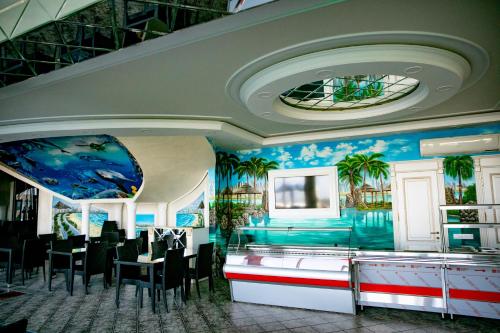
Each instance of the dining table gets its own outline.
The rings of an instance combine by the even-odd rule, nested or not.
[[[151,288],[151,298],[152,310],[155,314],[156,298],[156,294],[154,289],[156,281],[155,273],[158,266],[163,264],[164,260],[163,256],[156,259],[152,259],[150,253],[143,253],[145,254],[140,254],[135,262],[130,261],[116,260],[114,261],[116,266],[117,278],[120,274],[121,266],[137,266],[145,268],[148,271],[149,283],[152,287]],[[185,276],[184,281],[187,291],[189,281],[188,276],[188,272],[190,259],[196,258],[197,254],[195,250],[185,249],[184,254],[184,274]],[[117,306],[119,305],[118,301],[119,297],[119,287],[117,281],[116,294]]]

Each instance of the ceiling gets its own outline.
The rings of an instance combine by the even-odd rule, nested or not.
[[[281,0],[151,40],[0,89],[0,140],[16,140],[26,137],[82,133],[122,135],[207,135],[222,143],[235,143],[239,147],[322,138],[360,133],[370,134],[365,129],[392,131],[431,126],[467,125],[476,122],[500,121],[500,77],[499,73],[500,55],[497,1],[489,0],[478,2],[464,0],[412,1],[385,0],[376,2],[368,0],[332,1],[317,0],[303,1]],[[459,54],[468,60],[472,68],[472,75],[456,95],[435,106],[412,113],[394,114],[374,120],[362,120],[309,124],[275,122],[255,115],[234,99],[231,84],[275,63],[316,51],[366,44],[415,44],[445,49]]]

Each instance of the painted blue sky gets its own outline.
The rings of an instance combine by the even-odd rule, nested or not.
[[[133,186],[138,189],[142,183],[142,171],[133,157],[128,151],[116,138],[105,135],[97,136],[76,136],[25,140],[0,144],[0,162],[53,191],[69,198],[77,200],[82,199],[119,198],[134,196]]]
[[[360,154],[380,153],[384,154],[383,160],[387,162],[424,159],[420,155],[420,140],[424,139],[494,133],[500,133],[500,123],[471,127],[449,129],[375,136],[363,138],[303,144],[290,145],[238,151],[236,155],[243,161],[255,157],[260,157],[276,161],[280,164],[280,168],[287,169],[329,166],[333,166],[347,155]],[[238,180],[234,176],[231,183],[236,184]]]

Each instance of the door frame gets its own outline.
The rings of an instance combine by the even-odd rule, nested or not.
[[[393,229],[395,250],[405,250],[404,246],[405,242],[402,240],[400,215],[402,212],[399,206],[397,178],[397,174],[429,171],[436,172],[437,178],[437,183],[438,191],[437,195],[438,199],[438,206],[446,204],[443,162],[444,158],[432,158],[434,159],[422,160],[415,160],[389,163],[390,165],[391,187],[392,205],[393,217]],[[438,212],[438,230],[441,230],[440,225],[442,222],[446,222],[446,215],[442,215],[441,212]],[[442,241],[443,235],[440,235]]]
[[[486,195],[484,186],[484,182],[488,169],[495,168],[500,168],[500,154],[491,155],[472,156],[474,163],[474,167],[476,186],[477,204],[491,204],[490,200],[486,199]],[[497,242],[498,238],[495,232],[498,232],[498,229],[487,229],[481,228],[480,231],[481,246],[497,246],[500,240]],[[482,209],[478,213],[480,223],[488,222],[486,219],[486,210]],[[496,210],[493,210],[492,214],[497,223],[500,223],[500,216],[496,216]]]

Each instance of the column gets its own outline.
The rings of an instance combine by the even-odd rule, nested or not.
[[[115,203],[117,204],[113,204],[112,213],[112,218],[109,219],[112,220],[116,221],[119,228],[122,229],[124,228],[122,215],[123,205],[122,203]]]
[[[129,239],[135,239],[136,237],[136,213],[137,205],[135,202],[131,201],[127,201],[126,205],[127,207],[127,224],[126,231],[128,240]]]
[[[90,203],[86,202],[82,202],[81,205],[82,218],[81,233],[86,235],[86,239],[89,240],[90,228]]]
[[[160,202],[162,203],[158,203],[158,219],[156,225],[156,226],[161,227],[166,227],[167,225],[167,212],[168,204],[165,202]]]

